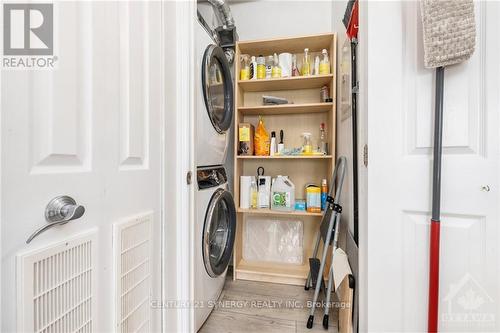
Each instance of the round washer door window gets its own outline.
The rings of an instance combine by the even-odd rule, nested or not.
[[[236,227],[236,212],[233,197],[229,192],[219,188],[214,194],[211,199],[205,218],[203,234],[203,254],[204,264],[208,274],[212,277],[216,277],[222,274],[226,269],[230,260],[234,243]]]
[[[233,108],[233,86],[229,64],[222,48],[215,45],[209,45],[205,51],[202,64],[202,86],[205,105],[211,122],[216,131],[222,134],[226,132],[230,127],[232,122]]]

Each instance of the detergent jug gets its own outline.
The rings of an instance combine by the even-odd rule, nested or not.
[[[271,210],[289,211],[293,211],[295,208],[295,186],[290,180],[287,176],[278,175],[274,181],[272,186],[271,201]]]

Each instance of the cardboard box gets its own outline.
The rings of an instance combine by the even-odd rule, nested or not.
[[[238,126],[238,142],[239,140],[238,149],[238,155],[249,156],[254,155],[254,136],[255,130],[253,125],[249,123],[240,123]]]

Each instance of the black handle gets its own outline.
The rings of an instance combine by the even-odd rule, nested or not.
[[[283,144],[284,137],[284,133],[283,130],[280,130],[280,142],[278,143]]]

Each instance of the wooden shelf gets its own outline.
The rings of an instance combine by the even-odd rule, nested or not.
[[[321,184],[322,180],[330,177],[335,167],[336,146],[337,58],[337,37],[334,32],[314,35],[252,41],[237,41],[235,51],[235,59],[240,59],[242,53],[255,56],[287,52],[294,54],[298,60],[297,65],[301,68],[304,49],[308,48],[312,56],[320,55],[322,49],[326,49],[330,57],[331,74],[254,80],[235,80],[234,117],[234,197],[236,207],[240,207],[240,176],[255,175],[259,167],[264,167],[266,176],[275,177],[280,174],[289,176],[295,186],[295,198],[305,198],[305,188],[309,183]],[[304,285],[309,270],[308,259],[312,255],[314,242],[323,213],[310,213],[306,211],[298,211],[286,212],[267,209],[244,209],[238,208],[233,257],[234,279],[238,279],[298,285]],[[260,261],[247,261],[243,258],[246,220],[261,219],[264,224],[266,219],[281,220],[291,219],[302,221],[303,257],[303,264],[298,265]],[[278,134],[283,129],[285,147],[299,147],[303,144],[302,133],[312,132],[314,145],[318,141],[320,124],[326,124],[326,140],[330,155],[268,156],[238,156],[239,140],[238,126],[242,123],[250,123],[257,129],[259,115],[264,116],[266,130]],[[262,105],[262,95],[271,95],[286,99],[295,104],[273,105]],[[320,89],[326,85],[333,102],[320,103]],[[238,78],[240,71],[240,61],[235,61],[235,72]]]
[[[332,159],[332,155],[294,155],[272,156],[257,156],[252,155],[248,156],[238,156],[235,158],[240,159],[262,160],[271,159],[302,159],[326,159],[324,160]]]
[[[256,215],[274,215],[295,216],[307,216],[322,217],[324,213],[313,213],[305,211],[297,211],[299,210],[289,212],[283,211],[279,211],[268,209],[248,209],[238,208],[237,211],[239,213],[251,214]]]
[[[250,280],[255,281],[279,283],[298,285],[304,285],[309,271],[309,267],[306,260],[304,260],[305,264],[301,265],[285,264],[266,262],[252,262],[241,259],[237,264],[234,271],[236,279]]]
[[[333,107],[333,102],[326,102],[324,103],[315,103],[295,104],[273,105],[260,106],[240,107],[239,106],[238,111],[242,113],[242,115],[273,115],[300,114],[315,113],[330,112]]]
[[[326,75],[301,76],[284,78],[277,78],[254,80],[237,81],[237,85],[244,91],[252,92],[253,91],[271,91],[286,90],[305,89],[320,88],[325,85],[329,86],[332,82],[333,78],[333,74]]]

